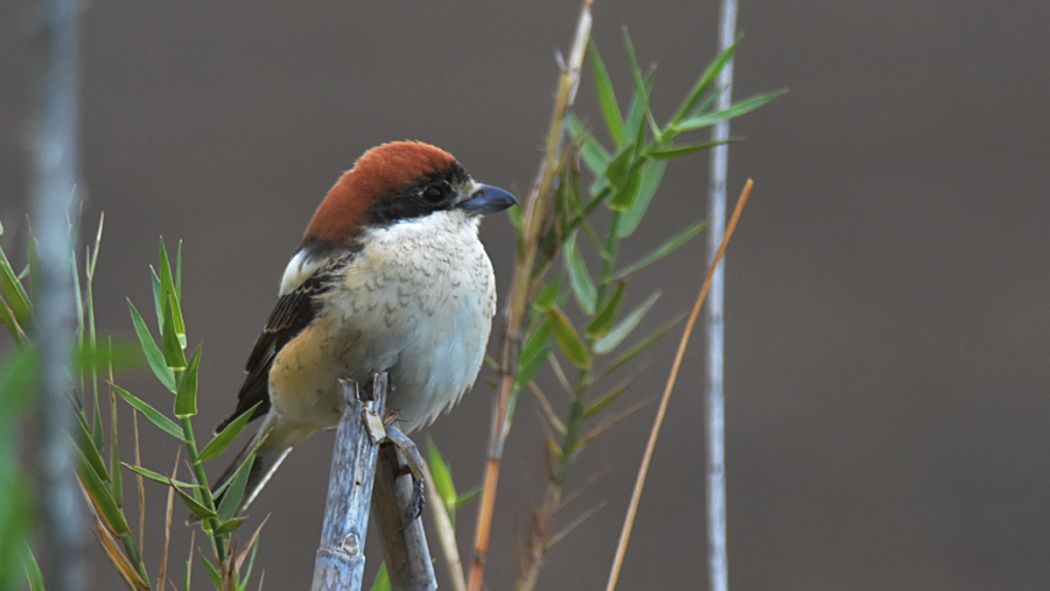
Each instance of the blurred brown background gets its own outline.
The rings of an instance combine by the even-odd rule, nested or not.
[[[748,141],[731,148],[731,194],[751,175],[758,187],[729,255],[727,316],[728,470],[731,585],[736,589],[1046,589],[1050,582],[1050,363],[1050,269],[1047,264],[1047,198],[1050,8],[1043,2],[930,1],[741,3],[736,96],[787,85],[792,93],[733,125]],[[553,50],[570,42],[578,3],[137,2],[110,0],[84,4],[83,161],[89,224],[105,209],[108,223],[97,289],[102,328],[130,337],[124,295],[148,304],[147,265],[155,259],[157,235],[186,239],[186,305],[191,338],[205,341],[202,424],[209,426],[231,409],[244,359],[275,298],[279,276],[310,214],[331,183],[366,148],[387,139],[420,138],[448,147],[479,179],[521,190],[534,175],[555,81]],[[693,347],[658,448],[620,588],[693,589],[704,580],[701,402],[698,391],[700,348]],[[643,62],[658,61],[654,109],[665,118],[715,51],[716,1],[634,2],[598,0],[594,33],[621,90],[628,87],[619,26],[628,24]],[[566,520],[604,499],[608,505],[550,553],[542,589],[595,589],[603,585],[652,413],[651,405],[582,457],[572,482],[608,470],[566,513]],[[331,438],[325,435],[296,450],[252,513],[273,512],[260,553],[268,590],[306,587],[319,533]],[[25,135],[33,72],[32,5],[22,0],[0,6],[0,212],[10,233],[19,236],[27,185]],[[529,398],[509,442],[488,581],[492,590],[511,587],[517,545],[542,482],[541,443]],[[673,166],[651,216],[623,258],[629,260],[704,213],[705,157]],[[492,395],[482,381],[456,412],[429,430],[447,454],[462,489],[479,481]],[[643,277],[665,292],[654,323],[688,307],[702,273],[699,241]],[[511,256],[508,221],[497,215],[481,231],[505,288]],[[635,398],[659,389],[668,368],[673,338],[657,351]],[[170,464],[172,451],[146,426],[146,457],[158,467]],[[116,589],[118,581],[94,549],[93,589]],[[468,559],[474,506],[460,513],[460,546]],[[588,79],[578,100],[583,116],[600,121]],[[161,396],[148,379],[123,380],[146,398]],[[174,556],[183,559],[187,537],[180,534]],[[155,511],[163,501],[158,486],[149,497]]]

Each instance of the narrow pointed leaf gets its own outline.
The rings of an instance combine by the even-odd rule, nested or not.
[[[452,505],[457,498],[457,494],[450,469],[441,454],[439,449],[431,438],[428,442],[428,464],[434,483],[436,489],[443,501],[447,510],[452,518]]]
[[[163,354],[157,345],[142,317],[132,303],[128,300],[129,307],[135,331],[141,348],[146,358],[147,363],[159,381],[172,393],[176,392],[174,373],[167,365]]]
[[[222,499],[218,508],[219,515],[224,521],[234,517],[239,507],[244,496],[251,467],[255,460],[256,454],[253,449],[238,468],[231,480],[226,490],[223,494]]]
[[[597,96],[608,131],[615,144],[619,145],[623,138],[624,132],[624,126],[623,119],[607,69],[598,49],[592,39],[589,48],[589,52],[591,59],[592,69]]]
[[[626,281],[619,281],[613,294],[598,313],[594,317],[587,329],[588,336],[594,339],[602,337],[607,334],[612,327],[616,319],[618,311],[626,290],[627,285]]]
[[[178,386],[174,410],[175,415],[180,418],[185,418],[195,416],[197,411],[198,377],[202,348],[198,347],[191,359],[185,372],[181,375]]]
[[[184,369],[187,364],[183,347],[177,332],[173,309],[173,297],[170,296],[165,299],[163,307],[164,313],[164,322],[162,326],[162,349],[166,365],[173,370],[178,369]]]
[[[710,149],[717,146],[731,144],[739,141],[735,139],[727,139],[682,146],[675,146],[650,150],[647,155],[651,158],[659,160],[668,160]]]
[[[0,248],[0,292],[8,304],[16,320],[24,327],[31,313],[31,303],[24,286],[19,280],[4,251]]]
[[[739,40],[720,53],[714,61],[710,63],[698,79],[667,127],[672,128],[684,118],[692,113],[701,99],[711,88],[717,79],[718,75],[735,53]]]
[[[183,442],[183,432],[180,426],[155,408],[126,390],[114,384],[111,384],[115,392],[126,402],[141,414],[154,425],[178,440]]]
[[[779,90],[750,97],[737,102],[724,109],[710,113],[701,114],[686,118],[675,127],[681,131],[690,131],[710,126],[722,121],[735,118],[758,109],[786,93],[786,90]]]
[[[169,256],[163,239],[161,239],[159,249],[159,268],[158,273],[160,278],[164,299],[169,299],[172,306],[172,318],[175,335],[182,349],[186,346],[186,330],[181,309],[180,288],[176,287]],[[181,261],[181,241],[179,251],[179,257]]]
[[[661,325],[648,334],[635,344],[626,352],[619,357],[607,368],[602,373],[602,377],[607,376],[628,363],[633,359],[657,342],[669,333],[669,331],[683,319],[684,315],[679,315],[678,317]]]
[[[584,421],[592,418],[618,399],[621,395],[625,393],[634,382],[633,377],[623,381],[604,394],[585,408],[581,416]]]
[[[391,591],[392,589],[388,571],[385,562],[382,562],[379,571],[378,571],[371,587],[371,591]]]
[[[624,144],[634,143],[641,140],[641,132],[644,128],[646,117],[649,112],[649,96],[652,90],[653,79],[651,70],[644,76],[639,66],[633,44],[625,27],[623,31],[624,42],[634,84],[634,89],[631,104],[624,122],[625,129]]]
[[[701,233],[708,225],[707,220],[702,220],[686,228],[642,258],[616,273],[616,278],[622,278],[627,277],[643,269],[676,251]]]
[[[216,513],[210,510],[200,502],[177,486],[174,480],[170,480],[169,484],[191,512],[200,519],[209,519],[219,517]]]
[[[532,305],[533,309],[540,312],[545,311],[557,302],[560,294],[561,285],[557,282],[552,282],[542,289],[536,297]]]
[[[658,189],[667,165],[667,161],[653,161],[645,164],[641,171],[638,190],[633,203],[621,216],[618,228],[618,237],[625,238],[633,234],[643,219]]]
[[[104,520],[111,531],[116,535],[120,536],[128,534],[130,530],[124,514],[112,496],[109,487],[101,480],[82,453],[77,452],[79,480],[95,508]]]
[[[575,234],[566,242],[563,254],[564,265],[568,274],[572,290],[580,309],[588,315],[594,314],[597,291],[583,258],[577,247]]]
[[[29,545],[28,541],[23,541],[22,550],[22,562],[26,575],[27,581],[30,587],[30,591],[45,591],[42,571]]]
[[[457,509],[477,498],[480,493],[480,487],[474,487],[474,488],[464,493],[455,499],[452,508]]]
[[[122,461],[122,465],[133,472],[155,482],[170,486],[173,482],[177,487],[190,488],[197,488],[198,484],[189,483],[177,480],[164,474],[159,473],[139,465],[132,465]]]
[[[109,482],[110,480],[106,465],[101,452],[91,433],[85,417],[80,411],[75,414],[77,420],[78,430],[75,439],[75,443],[92,470],[102,481]]]
[[[636,329],[646,314],[651,308],[659,297],[659,292],[655,292],[640,305],[630,313],[605,336],[598,340],[595,344],[595,351],[601,354],[607,354],[613,350]]]
[[[550,352],[550,326],[544,316],[544,321],[532,332],[526,340],[519,357],[515,379],[515,387],[519,389],[530,383],[535,376],[544,365]]]
[[[606,171],[612,158],[608,151],[599,143],[574,114],[570,113],[565,117],[570,134],[578,145],[583,162],[594,175],[601,175]]]
[[[205,565],[209,576],[216,590],[220,590],[223,588],[221,577],[217,568],[207,557],[204,553],[202,549],[198,548],[198,552],[202,561]]]
[[[585,345],[577,332],[563,312],[555,307],[548,309],[549,324],[555,339],[561,349],[573,364],[581,368],[591,367],[591,359]]]
[[[262,403],[260,402],[254,405],[241,414],[214,437],[201,451],[199,455],[199,461],[202,462],[212,459],[220,455],[234,441],[251,419],[255,409]]]

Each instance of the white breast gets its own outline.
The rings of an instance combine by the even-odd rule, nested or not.
[[[363,241],[366,246],[344,273],[342,282],[325,296],[324,315],[332,317],[333,339],[340,345],[335,347],[343,370],[356,379],[366,379],[372,372],[390,370],[393,388],[387,406],[398,411],[404,429],[410,431],[428,424],[459,400],[475,381],[482,364],[496,306],[495,283],[491,263],[477,235],[478,219],[452,210],[374,230]]]

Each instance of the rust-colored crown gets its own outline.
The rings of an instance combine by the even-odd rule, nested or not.
[[[396,194],[430,175],[441,174],[455,163],[455,158],[447,152],[435,146],[417,141],[397,141],[383,144],[368,150],[357,160],[352,169],[342,175],[330,190],[314,214],[305,232],[304,243],[311,242],[341,243],[352,238],[360,227],[366,222],[369,208],[377,201]]]

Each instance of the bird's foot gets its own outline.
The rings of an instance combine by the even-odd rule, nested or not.
[[[413,484],[413,495],[411,501],[406,508],[406,517],[402,529],[406,528],[422,515],[426,500],[425,491],[424,460],[413,441],[395,425],[388,425],[386,429],[387,439],[400,451],[406,462],[406,467],[411,475]]]

